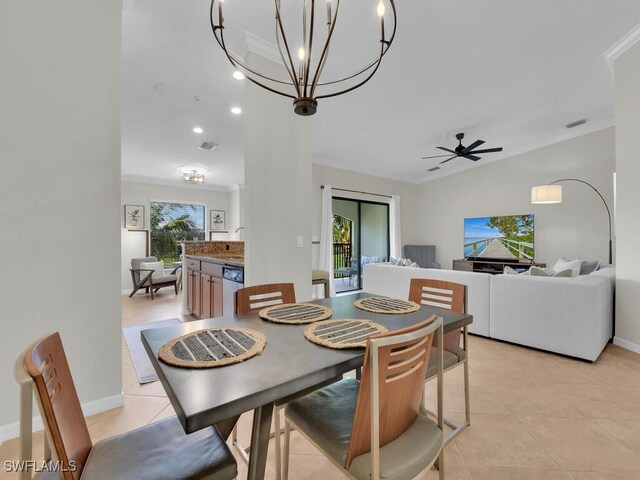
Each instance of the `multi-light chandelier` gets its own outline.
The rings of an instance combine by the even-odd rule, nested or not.
[[[337,96],[351,91],[363,85],[372,78],[378,69],[383,57],[393,42],[396,31],[396,10],[394,0],[378,0],[377,13],[380,19],[380,49],[375,59],[353,73],[340,79],[320,81],[328,57],[340,7],[340,0],[297,0],[302,2],[302,44],[292,54],[292,48],[286,36],[281,13],[281,0],[275,0],[275,14],[276,42],[281,58],[290,80],[277,79],[248,66],[227,48],[224,35],[225,25],[223,10],[224,0],[211,0],[210,19],[214,36],[233,66],[241,70],[247,79],[266,90],[293,99],[294,110],[297,114],[306,116],[315,114],[319,99]],[[326,3],[326,20],[327,32],[318,57],[312,59],[314,46],[319,45],[318,39],[313,37],[316,31],[316,21],[320,14],[316,14],[316,7],[322,8],[322,3]],[[392,24],[389,36],[385,31],[385,19],[386,11],[385,2],[391,6]],[[316,90],[320,86],[322,94],[316,95]]]
[[[205,178],[205,174],[194,169],[193,170],[183,171],[182,173],[184,181],[189,183],[198,184],[204,183]]]

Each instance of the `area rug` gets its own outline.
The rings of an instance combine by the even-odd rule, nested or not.
[[[168,326],[183,323],[177,318],[164,320],[147,322],[122,327],[123,332],[133,363],[140,384],[150,383],[158,380],[158,377],[151,363],[141,340],[141,331],[148,329]]]

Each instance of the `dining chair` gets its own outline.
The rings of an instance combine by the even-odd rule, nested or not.
[[[296,303],[295,290],[294,283],[277,283],[275,284],[265,284],[252,286],[243,288],[236,291],[236,299],[235,312],[238,314],[244,314],[258,311],[264,308],[275,305],[286,303]],[[280,436],[281,432],[280,419],[280,414],[283,404],[282,402],[276,402],[274,410],[274,434],[276,449],[276,478],[280,479],[281,463],[281,443]],[[238,428],[236,423],[232,432],[232,444],[236,449],[242,459],[247,463],[250,449],[241,445],[238,439]]]
[[[440,280],[413,278],[410,283],[409,300],[417,303],[458,313],[466,313],[466,285]],[[466,325],[462,330],[458,329],[444,334],[443,347],[444,352],[443,359],[445,372],[456,367],[463,366],[464,374],[465,421],[457,424],[445,418],[445,423],[454,430],[447,434],[446,444],[459,434],[465,427],[470,425],[469,376],[468,349],[468,334]],[[427,382],[435,378],[435,358],[430,358],[426,379]],[[461,335],[463,340],[462,348],[460,344]]]
[[[424,405],[424,381],[435,335],[442,339],[442,319],[433,314],[425,321],[407,328],[369,338],[366,347],[361,382],[353,378],[347,378],[291,402],[285,407],[284,480],[288,480],[290,431],[292,425],[351,479],[362,480],[406,480],[415,478],[437,462],[440,480],[444,479],[442,396],[442,340],[436,349],[438,385],[437,396],[438,412],[437,423],[429,417]]]
[[[235,312],[239,314],[255,312],[267,307],[284,303],[296,303],[294,283],[276,283],[274,284],[265,284],[252,286],[243,288],[236,291],[236,299]]]
[[[64,480],[180,480],[231,480],[237,477],[237,464],[230,450],[216,429],[212,427],[187,435],[175,416],[129,432],[102,440],[93,444],[86,424],[59,333],[48,335],[33,343],[18,357],[13,373],[21,387],[21,423],[20,460],[31,460],[31,444],[32,390],[35,385],[35,395],[45,427],[45,461],[50,461],[52,452],[59,470],[58,477]],[[31,477],[21,475],[20,480],[24,480]]]

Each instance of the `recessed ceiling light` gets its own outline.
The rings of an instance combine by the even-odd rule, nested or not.
[[[242,109],[239,107],[233,107],[230,109],[231,113],[238,115],[242,113]]]
[[[239,70],[235,70],[233,74],[233,78],[234,78],[237,80],[242,80],[245,78],[244,74],[240,71]]]
[[[193,130],[194,133],[198,134],[202,134],[204,130],[200,127],[194,127]]]
[[[166,86],[165,85],[161,83],[158,83],[154,85],[154,91],[159,94],[166,94],[168,90]]]

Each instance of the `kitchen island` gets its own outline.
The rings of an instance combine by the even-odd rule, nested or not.
[[[183,270],[184,274],[183,309],[183,314],[192,314],[199,318],[212,318],[234,313],[235,303],[235,292],[244,285],[244,242],[205,241],[203,242],[184,242],[183,247]]]

